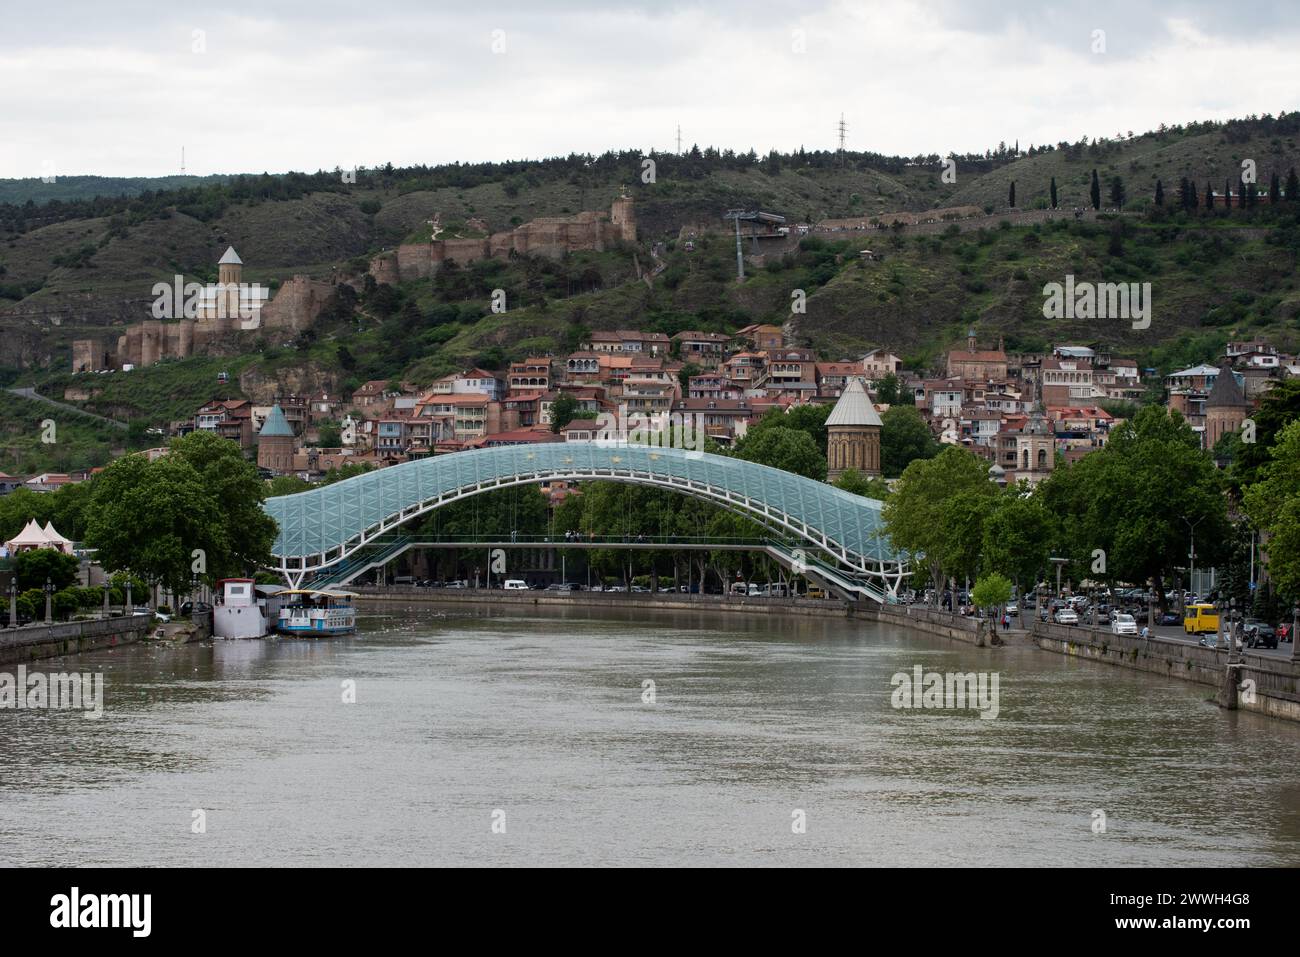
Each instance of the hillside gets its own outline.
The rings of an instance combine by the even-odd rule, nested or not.
[[[1209,359],[1228,337],[1266,336],[1283,350],[1300,349],[1299,228],[1295,206],[1187,212],[1174,209],[1179,178],[1219,184],[1245,158],[1255,158],[1264,188],[1269,175],[1300,164],[1296,113],[1280,118],[1182,127],[1114,140],[958,158],[956,184],[943,184],[939,158],[813,153],[748,156],[708,151],[656,156],[656,181],[643,184],[639,153],[432,168],[360,170],[353,185],[336,173],[214,177],[200,183],[102,181],[98,198],[85,198],[93,183],[76,183],[78,193],[33,206],[0,202],[0,382],[27,385],[137,426],[164,426],[218,393],[267,399],[277,391],[343,391],[374,377],[420,384],[471,363],[499,369],[513,358],[572,350],[588,331],[631,327],[672,334],[689,328],[729,332],[756,320],[784,324],[793,341],[838,360],[884,344],[924,371],[972,326],[984,342],[1003,336],[1009,348],[1036,352],[1059,340],[1101,341],[1158,369]],[[346,281],[317,322],[287,342],[255,332],[232,336],[213,354],[121,373],[76,377],[69,372],[71,339],[112,333],[148,315],[151,284],[178,272],[201,281],[215,280],[215,260],[229,244],[245,259],[244,279],[275,286],[296,274]],[[428,234],[431,217],[465,235],[476,218],[496,232],[541,217],[606,208],[624,184],[635,200],[639,242],[550,260],[525,256],[445,269],[430,280],[376,286],[364,273],[373,254]],[[769,242],[735,282],[735,245],[720,214],[730,208],[764,208],[795,222],[952,206],[984,207],[992,215],[956,225],[824,233]],[[1071,274],[1080,280],[1151,283],[1154,311],[1150,329],[1134,330],[1126,323],[1043,319],[1042,287]],[[1124,216],[1076,221],[1068,209],[1085,203],[1094,166],[1103,182],[1119,174],[1129,194]],[[1007,188],[1014,179],[1020,211],[1045,207],[1052,176],[1058,184],[1059,217],[1006,210]],[[40,181],[0,182],[0,197],[24,198]],[[1155,211],[1149,197],[1156,176],[1165,182],[1167,205]],[[49,450],[24,446],[16,458],[54,463]],[[506,292],[508,312],[490,312],[494,289]],[[807,294],[806,313],[789,310],[795,289]],[[682,228],[699,230],[692,250],[678,240]],[[106,455],[112,438],[80,445]],[[857,253],[869,247],[884,261],[864,261]],[[30,415],[15,408],[7,420],[15,426]],[[658,264],[653,281],[637,278]]]

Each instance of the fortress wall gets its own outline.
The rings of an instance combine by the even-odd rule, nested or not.
[[[404,280],[429,278],[433,269],[432,264],[433,258],[431,246],[441,244],[407,244],[398,246],[396,257],[396,267],[399,277]]]
[[[333,286],[327,282],[312,279],[303,275],[296,275],[282,285],[275,295],[261,310],[261,327],[268,330],[287,330],[296,333],[310,325],[319,315],[333,290]],[[239,328],[240,321],[236,318],[232,323],[235,330]]]
[[[635,241],[637,233],[634,203],[630,196],[614,199],[610,212],[585,210],[570,216],[542,217],[521,225],[512,230],[495,232],[488,239],[449,239],[420,244],[406,244],[398,247],[395,258],[377,257],[371,262],[370,273],[379,283],[428,278],[445,259],[453,259],[459,264],[467,264],[483,258],[509,256],[511,252],[523,255],[538,255],[557,258],[568,252],[588,250],[601,251],[621,240]]]
[[[442,244],[445,259],[454,259],[458,265],[464,265],[477,260],[490,257],[489,242],[485,239],[451,239],[443,241],[439,241],[433,245]]]

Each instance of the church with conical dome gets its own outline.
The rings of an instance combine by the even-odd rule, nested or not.
[[[845,471],[854,470],[867,477],[881,476],[880,438],[882,421],[860,377],[852,377],[847,382],[835,406],[826,420],[827,432],[828,481],[836,481]]]

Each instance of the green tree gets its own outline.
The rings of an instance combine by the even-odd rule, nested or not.
[[[1056,209],[1058,206],[1057,184],[1054,176],[1050,179],[1050,203],[1052,209]]]
[[[1165,580],[1178,568],[1186,565],[1194,529],[1198,567],[1208,567],[1222,555],[1229,532],[1223,477],[1182,416],[1158,406],[1147,406],[1113,432],[1106,446],[1069,466],[1060,466],[1036,489],[1045,506],[1061,523],[1055,551],[1074,560],[1076,574],[1129,582],[1153,582],[1163,593]]]
[[[1117,208],[1122,208],[1126,197],[1126,191],[1122,179],[1118,174],[1111,178],[1109,186],[1109,198],[1111,203]]]
[[[930,459],[913,461],[904,471],[882,512],[887,532],[894,547],[909,553],[924,562],[936,592],[941,592],[945,575],[960,573],[951,564],[965,565],[973,549],[977,554],[982,536],[982,516],[978,497],[996,497],[999,489],[988,479],[988,464],[963,448],[947,445],[938,455]],[[957,527],[949,527],[950,522],[957,523]],[[972,545],[970,535],[976,536]]]
[[[981,577],[976,583],[971,592],[972,603],[977,607],[990,610],[998,608],[1004,605],[1010,600],[1012,593],[1012,582],[1003,575],[997,572],[989,572]]]
[[[1252,522],[1267,535],[1268,574],[1280,592],[1292,601],[1300,599],[1300,421],[1293,421],[1281,430],[1271,450],[1271,460],[1259,470],[1259,480],[1244,491],[1244,504]]]
[[[1008,489],[984,523],[982,549],[982,567],[985,571],[999,572],[1009,576],[1022,592],[1029,583],[1036,583],[1047,566],[1054,534],[1054,525],[1051,514],[1036,497],[1023,494],[1017,489]]]
[[[109,570],[130,570],[175,592],[185,591],[196,572],[209,580],[242,575],[270,562],[270,548],[276,533],[275,521],[260,508],[266,491],[253,465],[243,459],[237,445],[204,431],[171,441],[169,453],[150,463],[143,455],[129,455],[115,461],[95,481],[86,541],[98,550],[98,559]]]
[[[800,431],[808,434],[813,440],[824,459],[827,451],[827,432],[825,423],[833,407],[829,404],[814,405],[806,404],[791,407],[787,410],[772,408],[754,425],[750,427],[746,436],[736,444],[737,453],[743,458],[741,451],[747,444],[757,440],[764,432],[773,429],[783,429]]]
[[[912,461],[931,458],[938,454],[939,445],[921,413],[914,405],[901,404],[890,407],[882,417],[881,440],[881,469],[884,475],[891,478],[900,476]]]
[[[75,556],[68,555],[51,548],[41,548],[18,553],[14,559],[14,565],[18,588],[22,590],[43,588],[48,578],[55,588],[61,590],[71,586],[78,579],[79,561]]]
[[[597,418],[595,413],[583,409],[577,399],[571,393],[561,392],[551,406],[551,432],[558,434],[561,428],[575,419]]]
[[[1091,178],[1090,197],[1094,210],[1100,210],[1101,198],[1101,191],[1099,177],[1096,169],[1093,169]]]
[[[1154,202],[1155,206],[1160,207],[1164,207],[1164,192],[1162,182],[1157,178],[1155,189]]]
[[[762,428],[755,434],[746,436],[736,453],[739,458],[780,469],[820,481],[824,481],[827,473],[827,463],[825,454],[808,432],[782,426]]]
[[[1241,443],[1235,447],[1236,456],[1233,463],[1231,478],[1238,487],[1243,486],[1255,481],[1261,468],[1272,460],[1272,448],[1276,437],[1285,426],[1300,417],[1300,380],[1290,379],[1278,383],[1261,397],[1257,408],[1251,413],[1250,418],[1254,425],[1254,441]]]
[[[901,389],[899,379],[895,373],[889,372],[875,383],[876,401],[881,404],[891,406],[911,400],[905,394],[905,390]]]
[[[836,487],[854,494],[884,502],[890,496],[890,490],[888,485],[883,479],[874,477],[869,478],[854,469],[846,469],[832,484]]]

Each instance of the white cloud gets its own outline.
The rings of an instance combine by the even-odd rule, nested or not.
[[[0,36],[0,108],[8,133],[0,143],[0,176],[34,176],[48,159],[64,174],[153,175],[176,172],[184,143],[190,172],[234,172],[535,157],[612,148],[671,148],[678,122],[686,142],[743,149],[833,148],[837,119],[845,113],[851,148],[901,154],[966,152],[1017,140],[1023,145],[1149,129],[1161,124],[1294,109],[1296,26],[1277,4],[1252,9],[1248,30],[1213,4],[1093,3],[1042,8],[1040,4],[882,0],[870,3],[824,2],[792,12],[787,4],[763,2],[630,7],[592,2],[440,5],[272,2],[169,5],[161,15],[140,4],[82,6],[58,34],[37,21],[37,6],[7,13]],[[1108,53],[1091,53],[1091,30],[1106,29]],[[491,52],[493,29],[505,30],[507,52]],[[205,30],[207,53],[190,52],[195,29]],[[807,53],[792,53],[791,33],[805,31]]]

